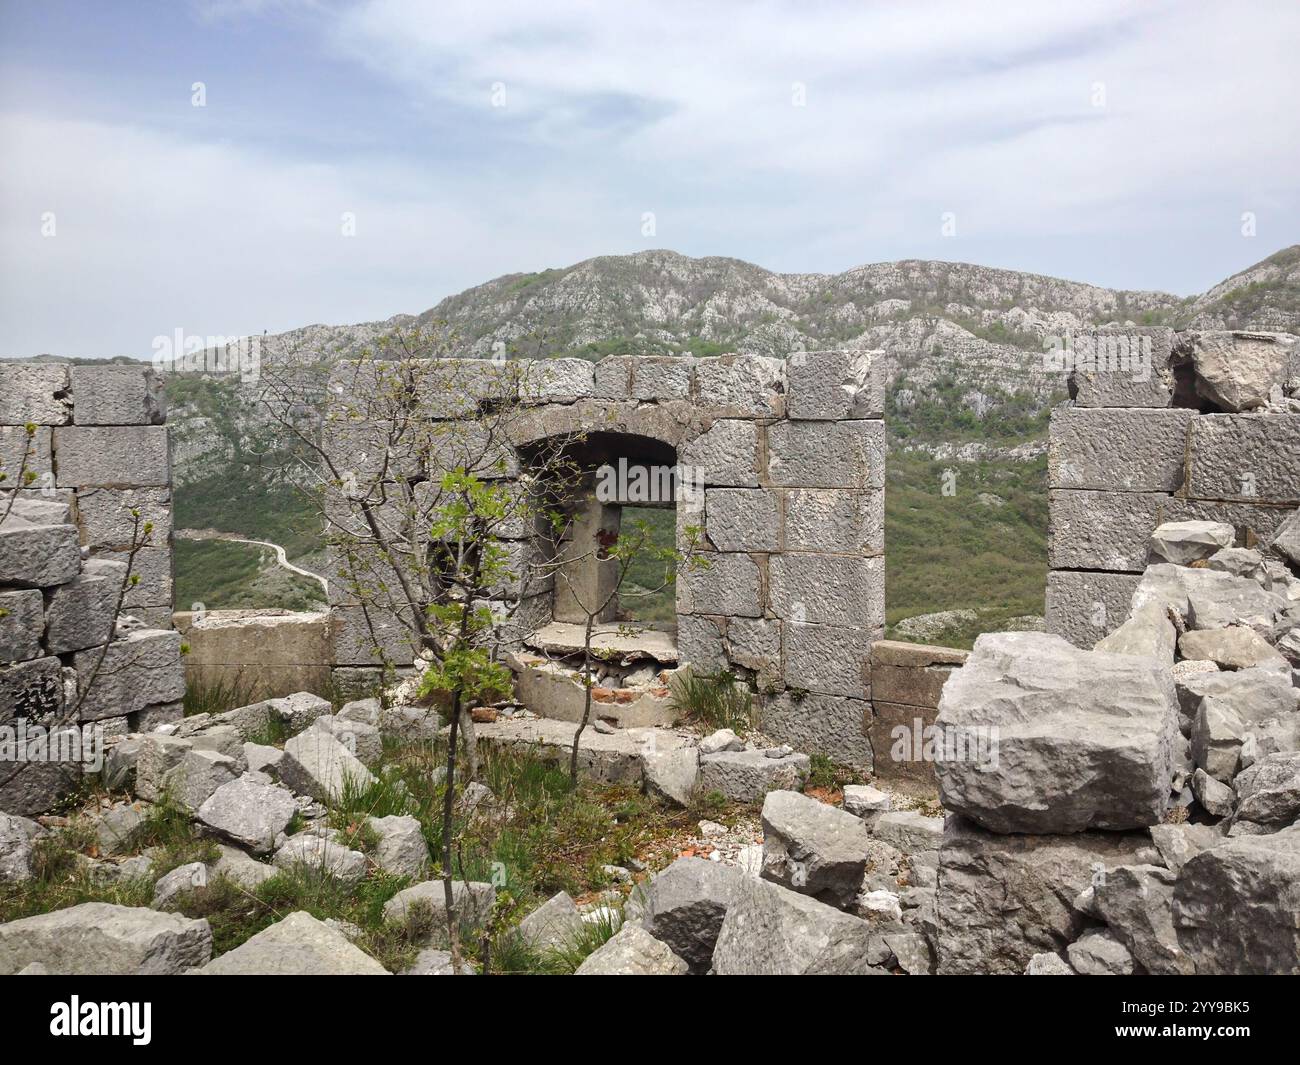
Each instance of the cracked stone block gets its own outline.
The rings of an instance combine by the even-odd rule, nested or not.
[[[869,697],[871,690],[871,631],[862,629],[788,622],[784,627],[784,679],[789,687],[820,693],[845,695],[857,698]]]
[[[0,528],[0,585],[34,588],[46,588],[66,583],[76,577],[81,568],[81,556],[76,527],[68,524],[48,525],[32,525],[12,512]]]
[[[679,614],[697,614],[701,613],[755,617],[762,616],[761,574],[757,564],[748,554],[728,553],[711,553],[700,556],[709,563],[703,568],[686,567],[677,580],[677,610]]]
[[[848,556],[811,554],[773,555],[769,560],[770,599],[772,613],[785,620],[803,623],[836,625],[869,629],[881,628],[884,624],[884,557],[863,558]]]
[[[884,550],[884,490],[816,489],[792,489],[785,491],[784,538],[785,549],[793,551],[834,552],[880,555]]]
[[[44,629],[44,603],[41,591],[34,589],[28,590],[0,591],[0,665],[41,657],[41,640]]]
[[[882,361],[883,352],[856,350],[829,350],[793,353],[787,360],[788,390],[787,415],[793,419],[827,420],[883,417],[885,384]]]
[[[1166,408],[1172,405],[1174,390],[1173,374],[1169,366],[1174,340],[1173,330],[1167,326],[1091,330],[1072,334],[1068,361],[1063,357],[1061,369],[1072,369],[1068,382],[1071,397],[1078,407],[1105,408]]]
[[[151,368],[119,366],[84,366],[69,367],[73,401],[73,421],[78,425],[156,425],[164,423],[166,418],[166,402],[160,376]]]
[[[786,371],[785,360],[755,355],[726,355],[699,359],[695,363],[696,391],[699,402],[715,415],[759,417],[780,417],[784,411]]]
[[[530,360],[521,367],[518,381],[522,401],[546,403],[555,402],[566,403],[593,396],[594,390],[594,364],[584,359],[576,358]]]
[[[780,529],[781,525],[780,498],[776,493],[762,489],[714,488],[706,491],[706,534],[717,551],[748,551],[771,552],[780,550]]]
[[[167,487],[146,487],[142,488],[93,488],[80,490],[77,494],[78,523],[82,531],[84,542],[91,548],[129,548],[134,536],[142,535],[143,524],[151,523],[153,527],[149,542],[154,545],[164,545],[170,542],[173,530],[171,489]],[[132,510],[139,510],[139,532]]]
[[[1052,411],[1049,433],[1049,487],[1135,492],[1172,492],[1182,487],[1187,431],[1198,416],[1191,409],[1133,410],[1058,407]]]
[[[1295,415],[1222,414],[1199,416],[1191,425],[1188,494],[1194,498],[1300,504],[1300,418]]]
[[[1139,574],[1059,570],[1048,573],[1046,594],[1046,630],[1064,637],[1076,646],[1089,648],[1120,626],[1129,616],[1131,599],[1141,579]]]
[[[728,621],[726,635],[727,656],[732,664],[754,670],[759,691],[774,691],[783,687],[782,668],[782,624],[779,620],[735,617]]]
[[[717,421],[705,432],[682,448],[679,461],[692,472],[694,482],[709,485],[740,487],[758,487],[758,429],[752,421],[727,419]]]
[[[693,359],[665,356],[608,356],[596,364],[594,393],[597,398],[646,401],[690,400],[693,377]]]
[[[703,796],[716,791],[732,801],[750,803],[761,801],[770,790],[800,790],[807,778],[811,762],[807,754],[796,753],[780,758],[769,758],[764,751],[750,749],[739,751],[724,751],[700,757],[696,791]]]
[[[53,426],[66,425],[70,420],[70,406],[67,396],[69,384],[68,368],[63,366],[26,365],[0,362],[0,423],[11,425],[24,425],[28,423]]]
[[[7,475],[0,483],[0,487],[6,490],[27,485],[37,489],[43,484],[53,485],[52,429],[47,426],[38,426],[34,434],[28,435],[24,426],[16,425],[0,425],[0,472]],[[25,475],[29,472],[36,474],[36,479],[32,480]]]
[[[773,485],[784,487],[883,489],[885,473],[886,432],[884,422],[877,419],[829,423],[818,421],[785,421],[770,426],[767,433],[769,477]]]
[[[761,731],[773,740],[793,746],[797,750],[824,754],[839,763],[871,769],[874,759],[868,732],[872,717],[871,704],[863,699],[796,691],[787,691],[762,698],[759,713]]]
[[[174,596],[174,565],[171,545],[165,543],[157,547],[144,547],[136,553],[131,566],[131,576],[139,576],[139,581],[127,589],[123,601],[123,611],[144,620],[151,607],[163,616],[157,627],[170,627],[171,604]],[[94,559],[125,564],[129,552],[121,549],[92,549]]]
[[[91,558],[84,565],[81,573],[71,581],[54,589],[50,594],[46,614],[46,647],[51,654],[64,654],[102,645],[110,639],[113,633],[114,613],[127,571],[126,563]]]
[[[185,691],[184,670],[181,655],[181,636],[176,632],[142,629],[110,643],[102,654],[100,647],[79,651],[73,657],[73,665],[77,672],[79,691],[84,693],[79,712],[80,721],[89,721],[133,713],[153,705],[171,703],[183,699]]]
[[[1295,339],[1284,334],[1250,333],[1235,331],[1190,331],[1179,335],[1185,349],[1189,352],[1195,372],[1196,392],[1222,410],[1240,412],[1259,408],[1268,404],[1271,390],[1283,388],[1287,383],[1295,349]]]
[[[1170,497],[1157,493],[1121,492],[1081,490],[1054,490],[1049,493],[1050,519],[1049,566],[1055,569],[1085,569],[1140,573],[1145,567],[1150,548],[1152,531],[1160,524],[1161,508]]]
[[[727,667],[728,660],[723,641],[721,619],[688,615],[679,615],[677,637],[680,662],[704,673],[715,673]]]
[[[54,432],[54,448],[57,485],[61,487],[114,486],[168,486],[171,481],[170,453],[167,427],[159,425],[98,427],[64,426]]]
[[[20,662],[7,666],[0,666],[0,723],[8,724],[21,719],[47,727],[57,722],[64,709],[64,694],[60,659],[51,656]]]

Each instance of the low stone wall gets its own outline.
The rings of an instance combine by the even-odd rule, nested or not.
[[[186,683],[192,688],[220,688],[240,693],[243,703],[308,691],[327,698],[331,690],[331,660],[332,644],[328,612],[295,612],[276,610],[209,611],[199,617],[190,612],[178,612],[172,616],[188,647],[185,662]]]
[[[933,727],[943,686],[951,674],[966,661],[969,651],[890,640],[881,640],[872,645],[871,668],[873,718],[870,735],[875,757],[875,778],[894,784],[904,782],[931,787],[936,787],[933,759],[926,757],[926,741]]]
[[[1235,527],[1239,547],[1267,544],[1283,519],[1300,504],[1300,352],[1296,338],[1281,334],[1185,333],[1152,327],[1094,334],[1145,342],[1151,365],[1075,371],[1070,381],[1074,404],[1056,409],[1051,418],[1049,453],[1050,539],[1046,613],[1047,629],[1087,648],[1126,620],[1131,597],[1147,561],[1151,533],[1162,522],[1198,519],[1227,522]]]

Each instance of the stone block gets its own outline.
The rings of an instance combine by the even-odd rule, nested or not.
[[[33,424],[52,426],[66,425],[70,420],[71,409],[68,397],[69,379],[67,366],[24,364],[0,361],[0,424],[15,425]]]
[[[869,730],[869,737],[874,755],[873,774],[877,780],[889,782],[911,782],[937,788],[931,739],[938,709],[887,701],[876,696],[873,691],[872,708],[873,712]]]
[[[174,564],[172,547],[168,542],[158,547],[146,547],[136,552],[131,563],[131,575],[140,579],[128,588],[123,601],[124,611],[145,620],[141,613],[151,608],[163,608],[162,613],[169,628],[171,608],[174,596]],[[96,560],[125,564],[128,552],[118,549],[96,549],[91,552]]]
[[[147,707],[182,700],[185,692],[184,672],[180,648],[182,639],[178,633],[141,629],[108,644],[106,651],[94,648],[77,652],[73,658],[81,701],[79,715],[81,722],[134,713]]]
[[[780,417],[784,412],[786,377],[786,360],[756,355],[726,355],[699,359],[695,363],[696,393],[699,403],[715,416],[742,417]]]
[[[76,577],[81,568],[81,556],[76,527],[68,524],[50,525],[33,525],[11,513],[0,528],[0,586],[7,585],[25,588],[47,588],[66,583]]]
[[[577,358],[531,359],[521,365],[518,380],[520,399],[526,403],[570,403],[579,399],[592,397],[594,393],[594,364],[584,359]]]
[[[1187,499],[1171,496],[1162,507],[1163,521],[1206,521],[1223,522],[1233,526],[1236,542],[1249,547],[1269,542],[1282,522],[1294,508],[1284,504],[1270,504],[1262,501],[1255,503]]]
[[[30,723],[47,727],[60,722],[65,705],[60,659],[50,656],[23,661],[7,666],[0,666],[0,724],[10,725],[16,720],[26,719]]]
[[[320,976],[387,975],[387,970],[349,941],[342,932],[301,910],[289,915],[196,971],[203,975],[243,975]]]
[[[1049,437],[1049,487],[1054,488],[1142,492],[1172,492],[1183,486],[1184,460],[1188,427],[1198,416],[1189,409],[1143,410],[1061,407],[1052,410]]]
[[[740,551],[772,552],[780,549],[781,515],[779,494],[763,489],[714,488],[706,490],[706,533],[714,548],[723,552]]]
[[[965,662],[970,653],[964,650],[882,639],[872,644],[871,685],[873,701],[883,701],[936,709],[943,686],[953,671]]]
[[[871,630],[799,623],[791,621],[784,624],[784,679],[788,687],[824,694],[846,695],[858,699],[871,698]]]
[[[758,472],[758,429],[754,422],[731,419],[715,421],[710,428],[681,449],[679,462],[690,470],[694,483],[710,485],[740,487],[757,487],[759,483]]]
[[[594,365],[593,397],[613,401],[626,401],[631,397],[633,365],[642,357],[633,355],[613,355],[603,358]]]
[[[636,358],[632,366],[631,395],[634,400],[644,401],[687,400],[691,397],[694,378],[694,359],[679,357],[643,356]]]
[[[0,926],[0,973],[14,974],[33,961],[40,961],[52,974],[82,976],[179,975],[196,966],[206,964],[211,956],[213,934],[207,921],[140,907],[130,907],[100,902],[88,902]]]
[[[29,436],[24,426],[12,426],[0,425],[0,472],[6,475],[0,482],[0,489],[8,490],[17,487],[30,486],[37,489],[43,485],[53,486],[52,429],[47,426],[38,426],[35,432]],[[29,472],[37,475],[34,480],[25,475]]]
[[[722,619],[702,616],[679,615],[677,636],[679,657],[682,664],[691,666],[695,671],[711,674],[726,668],[728,660],[723,641]]]
[[[850,554],[879,555],[884,551],[884,490],[814,489],[792,489],[784,492],[784,549],[792,551],[835,552]]]
[[[73,422],[77,425],[160,425],[166,421],[166,403],[160,376],[151,368],[110,365],[83,365],[69,367],[72,390]]]
[[[1190,331],[1180,334],[1181,345],[1190,355],[1195,374],[1196,392],[1220,410],[1238,412],[1260,408],[1268,403],[1271,389],[1284,387],[1287,383],[1295,345],[1295,339],[1284,334],[1252,333],[1233,331]]]
[[[1188,494],[1191,498],[1275,503],[1300,504],[1300,415],[1221,414],[1201,416],[1193,422],[1190,436]]]
[[[125,563],[92,558],[85,563],[81,573],[71,581],[54,589],[50,594],[46,614],[46,647],[50,654],[64,654],[99,646],[107,642],[112,636],[118,597],[122,590],[127,568]]]
[[[382,665],[386,659],[397,665],[412,665],[415,657],[413,636],[410,628],[391,612],[374,606],[340,605],[333,608],[330,614],[333,630],[334,662],[339,665]]]
[[[871,705],[863,699],[821,694],[788,691],[762,697],[759,712],[760,727],[765,735],[778,742],[788,744],[799,751],[824,754],[839,763],[871,769],[874,761],[868,733],[871,720]]]
[[[827,350],[793,353],[787,360],[788,393],[787,414],[792,419],[831,420],[883,417],[885,384],[882,351],[846,350]]]
[[[170,544],[173,530],[171,489],[167,487],[113,488],[86,488],[77,493],[77,520],[85,544],[92,548],[127,548],[133,543],[133,537],[143,536],[143,526],[150,522],[153,528],[148,541],[151,545],[160,546]],[[139,511],[139,529],[132,513],[133,509]]]
[[[677,579],[677,609],[679,614],[713,614],[756,617],[763,615],[761,577],[757,563],[747,554],[731,553],[709,553],[699,557],[708,562],[706,567],[688,567]]]
[[[875,630],[884,626],[884,557],[865,558],[849,556],[812,554],[785,554],[772,556],[769,561],[770,600],[772,614],[785,620],[813,624],[826,624]]]
[[[886,437],[884,421],[859,420],[829,423],[818,421],[783,421],[770,426],[767,431],[768,455],[768,474],[772,485],[783,487],[864,489],[884,489]]]
[[[733,665],[754,671],[759,691],[775,691],[785,686],[782,671],[782,621],[771,619],[732,617],[726,625],[726,656]]]
[[[1140,573],[1146,566],[1152,532],[1160,522],[1161,507],[1170,498],[1165,494],[1080,490],[1054,490],[1049,493],[1050,519],[1049,566],[1055,569],[1086,569]]]
[[[167,486],[171,480],[170,455],[168,432],[166,426],[130,426],[96,427],[65,426],[55,430],[53,442],[58,486],[77,488],[95,486]]]
[[[1060,635],[1079,647],[1090,648],[1099,640],[1119,627],[1128,618],[1132,596],[1140,580],[1140,575],[1136,574],[1060,570],[1049,572],[1046,593],[1046,630]]]
[[[1127,408],[1166,408],[1172,405],[1174,393],[1173,375],[1170,366],[1174,337],[1170,327],[1126,327],[1085,331],[1072,335],[1069,352],[1062,352],[1062,369],[1072,369],[1068,383],[1071,397],[1078,407]]]
[[[44,630],[44,607],[43,596],[39,590],[0,591],[0,666],[19,661],[41,657],[41,641]]]
[[[808,777],[811,762],[807,754],[796,753],[780,758],[768,758],[764,751],[750,749],[739,751],[723,751],[700,757],[697,781],[698,794],[705,795],[716,792],[735,802],[751,803],[760,802],[769,791],[782,789],[789,790],[801,790]]]

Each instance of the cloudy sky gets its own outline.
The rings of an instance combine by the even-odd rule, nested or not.
[[[318,322],[347,323],[424,310],[444,296],[501,274],[567,265],[594,255],[667,247],[690,255],[731,255],[780,271],[838,271],[862,263],[913,257],[977,262],[1117,286],[1194,293],[1300,238],[1300,4],[1281,2],[754,2],[464,2],[273,0],[0,1],[0,354],[148,355],[157,335],[242,335]],[[1255,236],[1243,235],[1243,214],[1253,215]]]

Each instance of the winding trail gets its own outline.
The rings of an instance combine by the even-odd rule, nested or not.
[[[270,548],[275,552],[277,565],[293,573],[313,580],[319,583],[323,591],[328,595],[328,580],[323,576],[295,565],[288,561],[284,548],[276,543],[239,537],[233,534],[207,529],[196,530],[184,529],[175,531],[174,535],[178,538],[195,541],[219,540],[227,542],[242,543]]]

